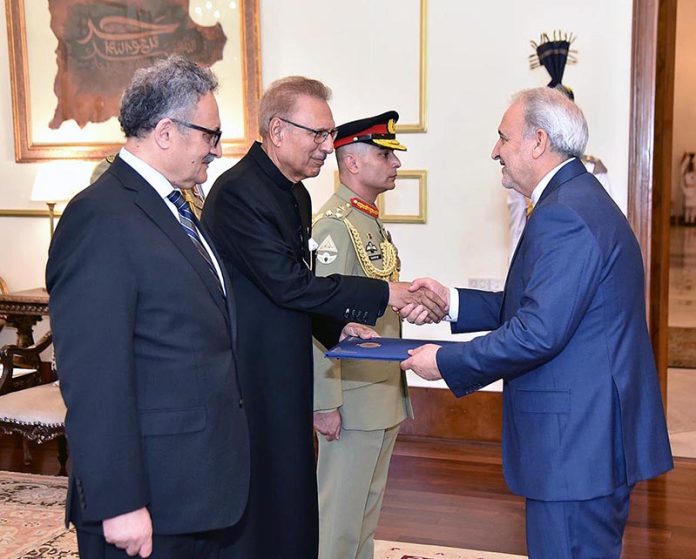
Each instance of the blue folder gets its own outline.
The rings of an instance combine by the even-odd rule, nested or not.
[[[325,356],[330,358],[345,359],[356,359],[402,361],[409,357],[408,350],[427,344],[446,345],[457,343],[452,341],[387,338],[378,337],[370,339],[363,339],[356,337],[348,337],[326,352]]]

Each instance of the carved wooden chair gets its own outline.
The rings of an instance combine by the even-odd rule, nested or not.
[[[0,349],[0,361],[2,365],[0,376],[0,434],[19,434],[23,437],[24,447],[24,464],[31,464],[31,456],[28,440],[39,444],[58,438],[58,458],[60,465],[60,474],[66,474],[67,450],[64,425],[66,410],[57,382],[19,387],[13,383],[16,356],[36,358],[52,343],[51,333],[47,333],[36,345],[26,348],[20,348],[15,345],[8,345]]]
[[[35,345],[25,348],[21,348],[15,345],[8,345],[0,348],[0,362],[2,366],[0,373],[0,395],[39,385],[41,381],[40,354],[48,348],[53,341],[49,332]]]
[[[38,353],[31,351],[24,355],[17,351],[13,357],[14,363],[14,371],[12,377],[5,383],[5,376],[0,376],[0,395],[12,391],[40,384],[40,376],[41,372],[39,368],[40,360],[39,354],[50,344],[50,339],[47,345],[40,349]],[[0,294],[6,294],[10,292],[4,279],[0,276]],[[0,315],[0,330],[1,332],[6,324],[6,317]]]
[[[6,283],[4,279],[0,275],[0,294],[5,294],[9,293],[9,290]],[[0,332],[5,327],[6,321],[4,317],[0,315]]]
[[[681,177],[680,184],[684,198],[684,223],[691,225],[696,224],[696,153],[692,152],[686,152],[683,157],[680,168],[681,172]]]

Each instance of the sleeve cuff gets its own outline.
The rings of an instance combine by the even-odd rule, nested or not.
[[[457,322],[459,315],[459,294],[456,288],[449,288],[450,295],[449,300],[449,309],[448,313],[444,318],[445,321],[452,322]]]

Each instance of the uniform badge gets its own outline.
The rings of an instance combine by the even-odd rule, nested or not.
[[[337,254],[338,250],[331,236],[332,235],[328,235],[321,243],[318,247],[317,251],[329,252],[333,252]]]
[[[322,252],[320,250],[317,254],[317,260],[322,264],[326,265],[331,263],[337,259],[338,254],[332,254],[328,252]]]
[[[321,263],[326,265],[331,263],[337,259],[338,254],[338,250],[330,234],[320,244],[317,250],[317,260]]]
[[[367,244],[365,245],[365,249],[368,253],[372,254],[378,252],[378,250],[376,246],[372,241],[373,240],[369,240]]]

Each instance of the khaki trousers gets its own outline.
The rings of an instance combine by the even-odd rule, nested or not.
[[[317,469],[319,500],[319,559],[374,559],[374,536],[378,523],[388,472],[389,464],[400,425],[398,425],[389,429],[365,431],[353,430],[342,430],[338,441],[327,442],[323,436],[319,435],[319,453]]]

